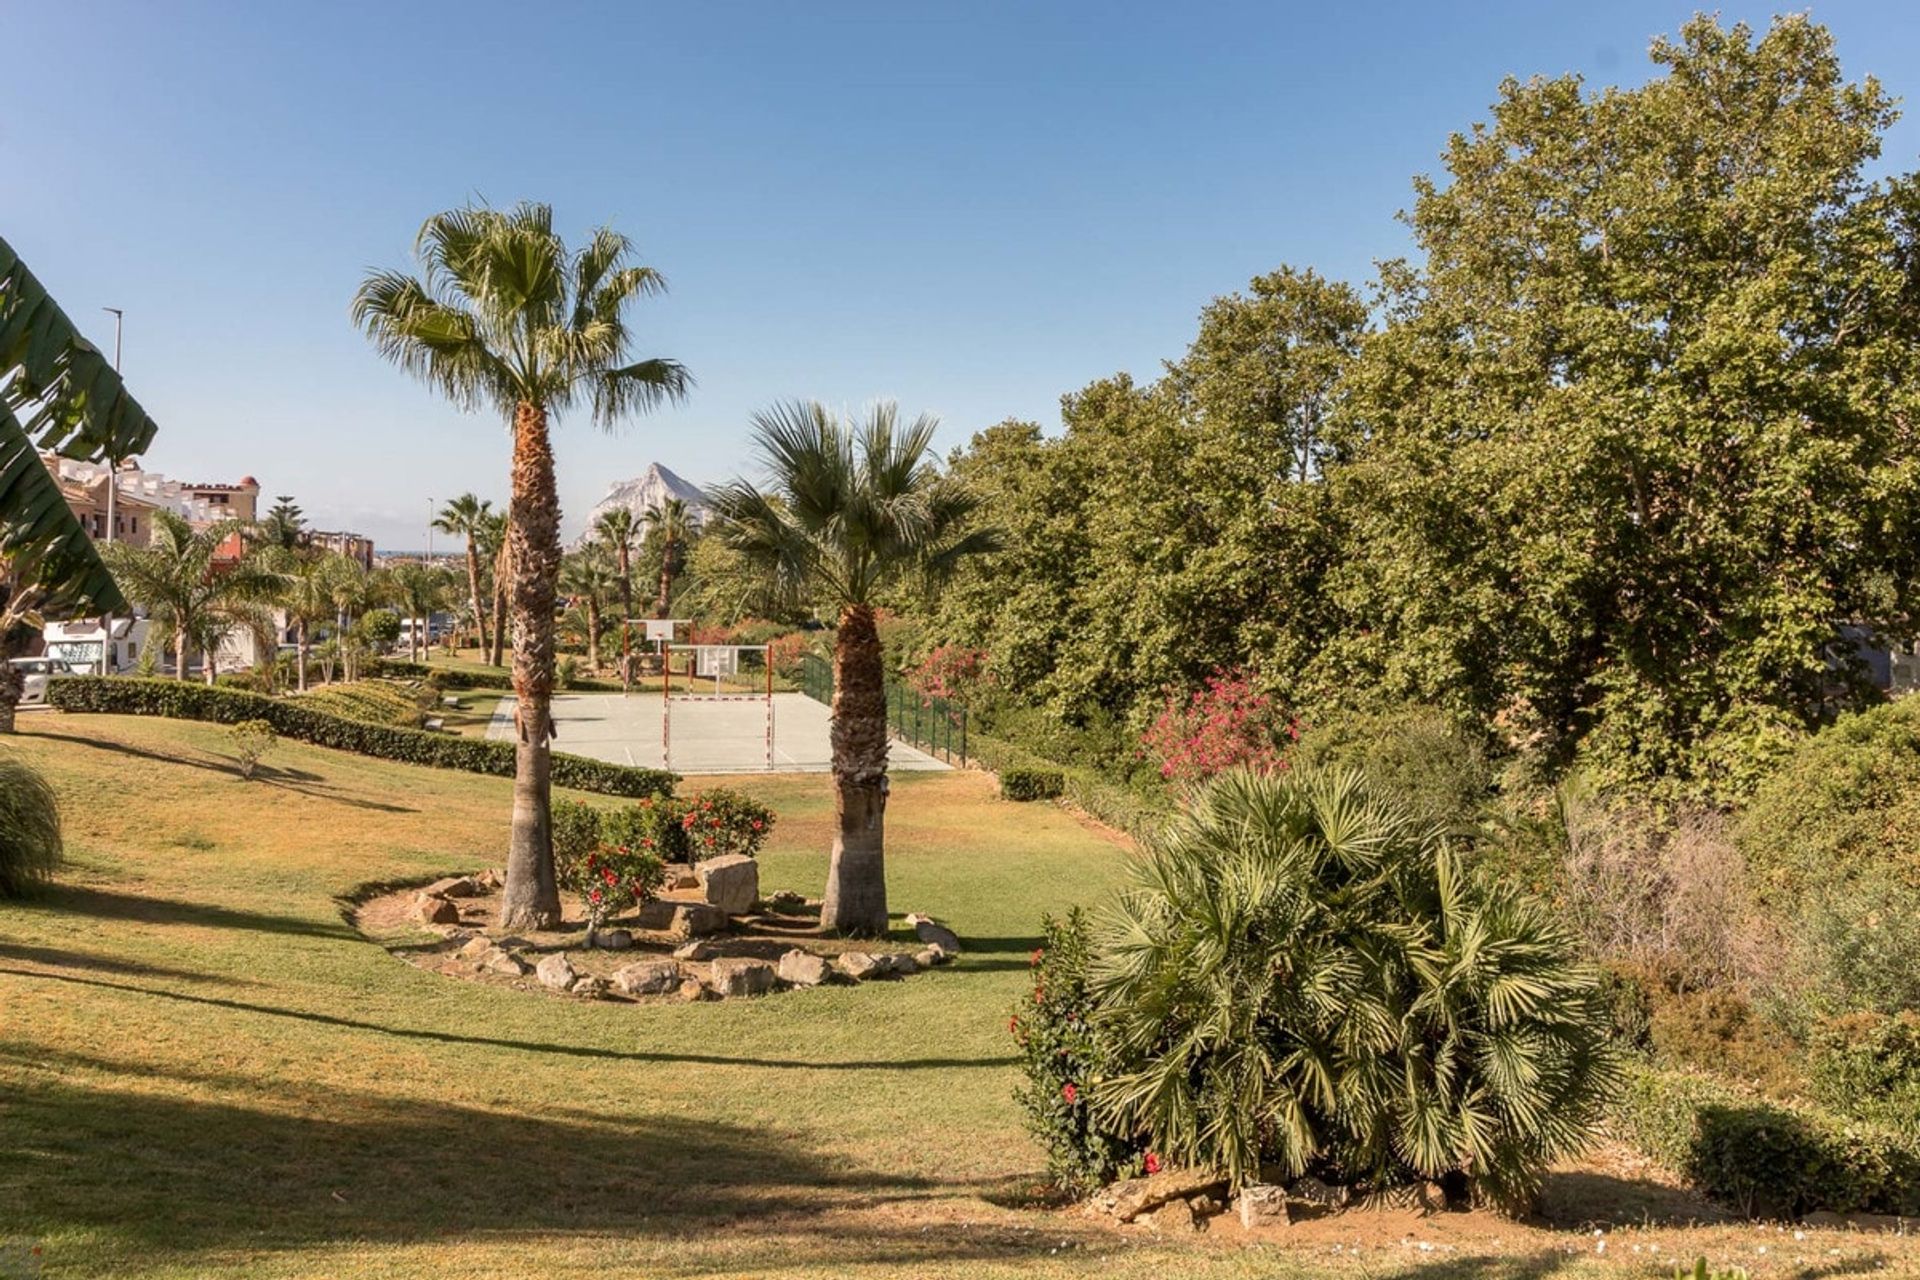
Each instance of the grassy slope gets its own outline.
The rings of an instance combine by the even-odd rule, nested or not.
[[[40,1242],[49,1275],[489,1277],[718,1274],[897,1275],[1325,1275],[1309,1258],[1212,1242],[1163,1246],[1091,1231],[1076,1217],[1005,1208],[995,1202],[1039,1164],[1013,1110],[1005,1011],[1018,995],[1040,913],[1095,896],[1119,873],[1118,852],[1052,808],[1000,804],[979,775],[910,775],[897,780],[889,833],[894,906],[947,917],[971,946],[961,966],[904,982],[703,1005],[599,1006],[460,983],[405,966],[351,931],[335,898],[357,885],[496,863],[509,784],[282,744],[268,781],[242,784],[224,766],[220,728],[152,719],[31,716],[18,748],[46,769],[66,800],[73,863],[54,892],[31,904],[0,904],[0,1237]],[[765,886],[818,889],[832,807],[824,778],[749,780],[783,815],[765,862]],[[1547,1233],[1530,1233],[1517,1256],[1395,1269],[1408,1248],[1381,1246],[1369,1273],[1439,1278],[1587,1274]]]

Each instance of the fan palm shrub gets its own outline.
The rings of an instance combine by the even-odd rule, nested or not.
[[[19,759],[0,755],[0,898],[22,897],[50,878],[61,859],[63,848],[60,815],[54,790],[37,771]]]
[[[511,483],[503,564],[512,621],[517,767],[501,924],[509,928],[552,927],[561,917],[550,840],[551,702],[555,677],[555,606],[560,563],[560,512],[550,434],[551,419],[581,404],[601,426],[683,396],[691,381],[681,364],[662,358],[634,359],[629,313],[636,302],[665,288],[659,272],[636,262],[630,241],[601,227],[575,252],[555,233],[550,206],[524,202],[509,210],[464,208],[429,217],[415,241],[422,272],[378,271],[365,278],[353,302],[352,317],[385,356],[463,407],[493,411],[512,431]]]
[[[1305,769],[1270,776],[1234,771],[1205,786],[1151,847],[1099,931],[1088,974],[1097,1018],[1123,1065],[1090,1088],[1090,1103],[1107,1126],[1136,1136],[1164,1159],[1222,1169],[1238,1184],[1307,1172],[1372,1191],[1421,1178],[1507,1206],[1529,1202],[1544,1164],[1583,1145],[1617,1084],[1621,1064],[1612,1049],[1596,971],[1576,959],[1576,944],[1538,902],[1471,875],[1436,825],[1413,820],[1355,772]]]

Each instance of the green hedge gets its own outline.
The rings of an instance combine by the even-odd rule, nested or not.
[[[1006,774],[1021,772],[1058,775],[1062,785],[1055,795],[1101,822],[1127,832],[1140,840],[1153,835],[1172,814],[1171,801],[1159,802],[1126,785],[1110,781],[1092,769],[1060,764],[1025,748],[978,733],[969,738],[969,754],[985,768],[1001,777],[1004,795]]]
[[[1004,799],[1021,802],[1057,799],[1065,793],[1065,776],[1062,770],[1055,768],[1039,768],[1020,766],[1001,769],[998,776],[1000,793]]]
[[[1796,1216],[1816,1210],[1913,1215],[1920,1207],[1920,1149],[1914,1138],[1868,1124],[1851,1122],[1815,1107],[1771,1102],[1715,1078],[1693,1073],[1640,1069],[1631,1072],[1615,1117],[1623,1136],[1651,1157],[1692,1181],[1700,1190],[1747,1213],[1768,1216]]]
[[[503,671],[475,671],[437,666],[391,658],[375,658],[367,664],[367,674],[396,679],[420,679],[436,689],[456,691],[465,690],[512,691],[511,673]],[[616,682],[588,679],[575,679],[568,687],[567,692],[623,692],[623,687]]]
[[[62,711],[159,716],[231,724],[253,719],[267,720],[281,736],[316,745],[396,761],[508,777],[515,772],[515,749],[510,743],[385,726],[341,717],[287,700],[173,680],[79,676],[51,682],[48,703]],[[614,764],[555,752],[552,757],[552,782],[559,786],[625,797],[669,796],[679,778],[670,772]]]

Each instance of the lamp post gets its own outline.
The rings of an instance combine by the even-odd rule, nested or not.
[[[110,544],[116,541],[117,501],[117,475],[120,459],[109,451],[107,457],[108,471],[106,491],[105,540]],[[115,675],[115,649],[113,633],[114,618],[110,610],[105,614],[103,622],[103,645],[100,671],[102,675]],[[124,310],[113,307],[103,307],[104,311],[111,313],[115,319],[114,369],[117,376],[121,369],[122,341]]]

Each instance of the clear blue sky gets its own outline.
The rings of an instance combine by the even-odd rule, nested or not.
[[[946,446],[1007,415],[1056,423],[1059,395],[1119,369],[1147,378],[1185,346],[1204,302],[1285,261],[1362,283],[1375,259],[1401,253],[1410,175],[1432,170],[1447,134],[1483,117],[1502,76],[1578,72],[1595,85],[1644,80],[1648,39],[1679,27],[1694,4],[1550,0],[1432,4],[931,4],[127,3],[0,0],[0,231],[103,344],[113,332],[102,305],[126,308],[126,373],[163,428],[147,464],[186,479],[260,478],[269,493],[292,492],[322,526],[359,528],[390,548],[420,545],[428,500],[468,490],[503,499],[509,440],[499,422],[456,412],[378,358],[347,322],[348,300],[366,267],[402,265],[422,217],[472,198],[548,200],[570,237],[604,220],[631,236],[673,287],[640,316],[643,352],[683,359],[700,383],[690,402],[606,437],[580,419],[558,426],[561,494],[574,524],[608,484],[658,460],[700,483],[737,472],[750,411],[793,395],[854,407],[883,395],[943,418]],[[1894,94],[1920,100],[1920,11],[1908,0],[1830,0],[1811,11],[1835,30],[1849,75],[1877,74]],[[1920,122],[1904,119],[1889,139],[1888,164],[1916,168]],[[1729,2],[1722,14],[1764,25],[1773,8]]]

